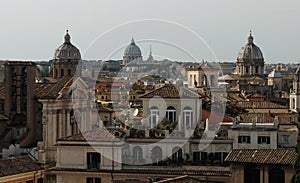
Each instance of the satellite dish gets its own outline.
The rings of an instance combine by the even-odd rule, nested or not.
[[[137,116],[139,111],[137,110],[139,109],[135,109],[133,113],[134,117],[136,117]]]

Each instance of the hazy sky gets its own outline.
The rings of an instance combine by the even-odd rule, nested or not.
[[[249,30],[253,29],[254,41],[262,49],[267,63],[283,62],[287,63],[300,63],[300,0],[294,0],[164,0],[109,0],[105,1],[99,0],[53,0],[49,1],[39,0],[9,0],[0,2],[0,20],[1,24],[0,33],[0,59],[37,60],[48,60],[52,58],[55,50],[63,41],[66,28],[70,30],[72,41],[81,51],[83,59],[104,59],[108,58],[121,59],[125,45],[129,43],[133,35],[143,52],[144,57],[148,56],[150,44],[152,45],[153,54],[157,57],[168,58],[178,60],[191,60],[183,53],[188,53],[197,60],[202,59],[212,60],[214,58],[208,56],[208,51],[204,49],[205,44],[195,37],[192,32],[181,30],[183,27],[169,22],[174,22],[186,26],[206,41],[218,60],[225,61],[235,61],[239,50],[246,43]],[[142,21],[117,28],[112,31],[108,30],[121,24],[142,19],[152,19],[165,20],[161,23],[157,21]],[[104,36],[97,39],[104,32]]]

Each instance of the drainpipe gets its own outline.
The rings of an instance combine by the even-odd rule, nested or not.
[[[263,183],[265,183],[265,175],[264,177],[265,171],[264,173],[265,170],[263,165]]]

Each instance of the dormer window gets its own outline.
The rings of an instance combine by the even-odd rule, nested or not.
[[[270,144],[270,137],[268,136],[258,136],[258,144]]]
[[[100,169],[101,155],[100,153],[94,152],[88,152],[87,155],[87,169],[91,170],[96,169]]]
[[[238,143],[245,143],[249,144],[251,141],[250,140],[250,136],[238,136]]]

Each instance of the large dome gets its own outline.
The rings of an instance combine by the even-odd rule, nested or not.
[[[124,52],[124,56],[136,56],[141,57],[142,53],[141,55],[141,51],[139,47],[135,44],[134,40],[133,38],[129,46],[128,45]]]
[[[74,46],[70,41],[70,36],[67,30],[67,32],[64,38],[65,40],[63,44],[57,48],[55,52],[54,59],[70,59],[74,60],[74,59],[78,60],[81,59],[81,55],[79,49]]]
[[[263,61],[264,59],[263,54],[259,47],[254,44],[253,41],[254,39],[251,33],[250,34],[248,38],[248,43],[244,46],[243,46],[238,54],[237,60],[240,62],[247,61]]]

